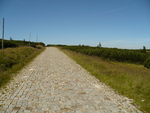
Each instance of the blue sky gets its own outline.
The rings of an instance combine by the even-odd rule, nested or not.
[[[46,44],[58,44],[77,45],[81,44],[93,46],[97,46],[100,41],[103,47],[112,47],[132,49],[139,49],[145,46],[150,49],[150,0],[0,0],[0,19],[5,18],[5,39],[10,39],[11,36],[15,40],[29,40],[29,36],[31,32],[31,41],[35,41],[38,34],[38,41],[44,42]],[[1,36],[2,27],[0,27],[0,38]],[[2,21],[1,20],[0,26],[2,26]]]

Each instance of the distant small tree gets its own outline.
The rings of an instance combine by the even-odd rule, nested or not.
[[[101,47],[101,43],[99,41],[99,45],[98,43],[97,47]]]
[[[146,53],[146,47],[144,45],[143,48],[141,51],[142,53]]]
[[[10,39],[11,42],[13,40],[11,36]]]

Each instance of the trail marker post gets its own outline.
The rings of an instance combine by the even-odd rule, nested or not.
[[[3,17],[2,24],[2,52],[4,52],[4,19]]]
[[[31,34],[30,32],[29,39],[29,48],[30,46],[30,42],[31,38]]]
[[[37,34],[36,41],[36,45],[39,45],[37,43],[38,39],[38,35]]]

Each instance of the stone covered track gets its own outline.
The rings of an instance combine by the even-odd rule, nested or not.
[[[0,97],[0,113],[141,113],[141,111],[137,110],[135,106],[131,105],[131,100],[116,93],[110,88],[103,83],[99,82],[96,78],[91,75],[85,70],[75,62],[62,52],[56,48],[52,47],[48,47],[44,52],[37,57],[17,75],[11,83],[7,85],[7,88],[1,90]]]

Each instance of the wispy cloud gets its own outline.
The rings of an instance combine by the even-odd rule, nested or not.
[[[125,8],[120,8],[108,10],[101,12],[95,14],[100,15],[110,13],[120,11],[125,9],[129,7],[123,7]]]

